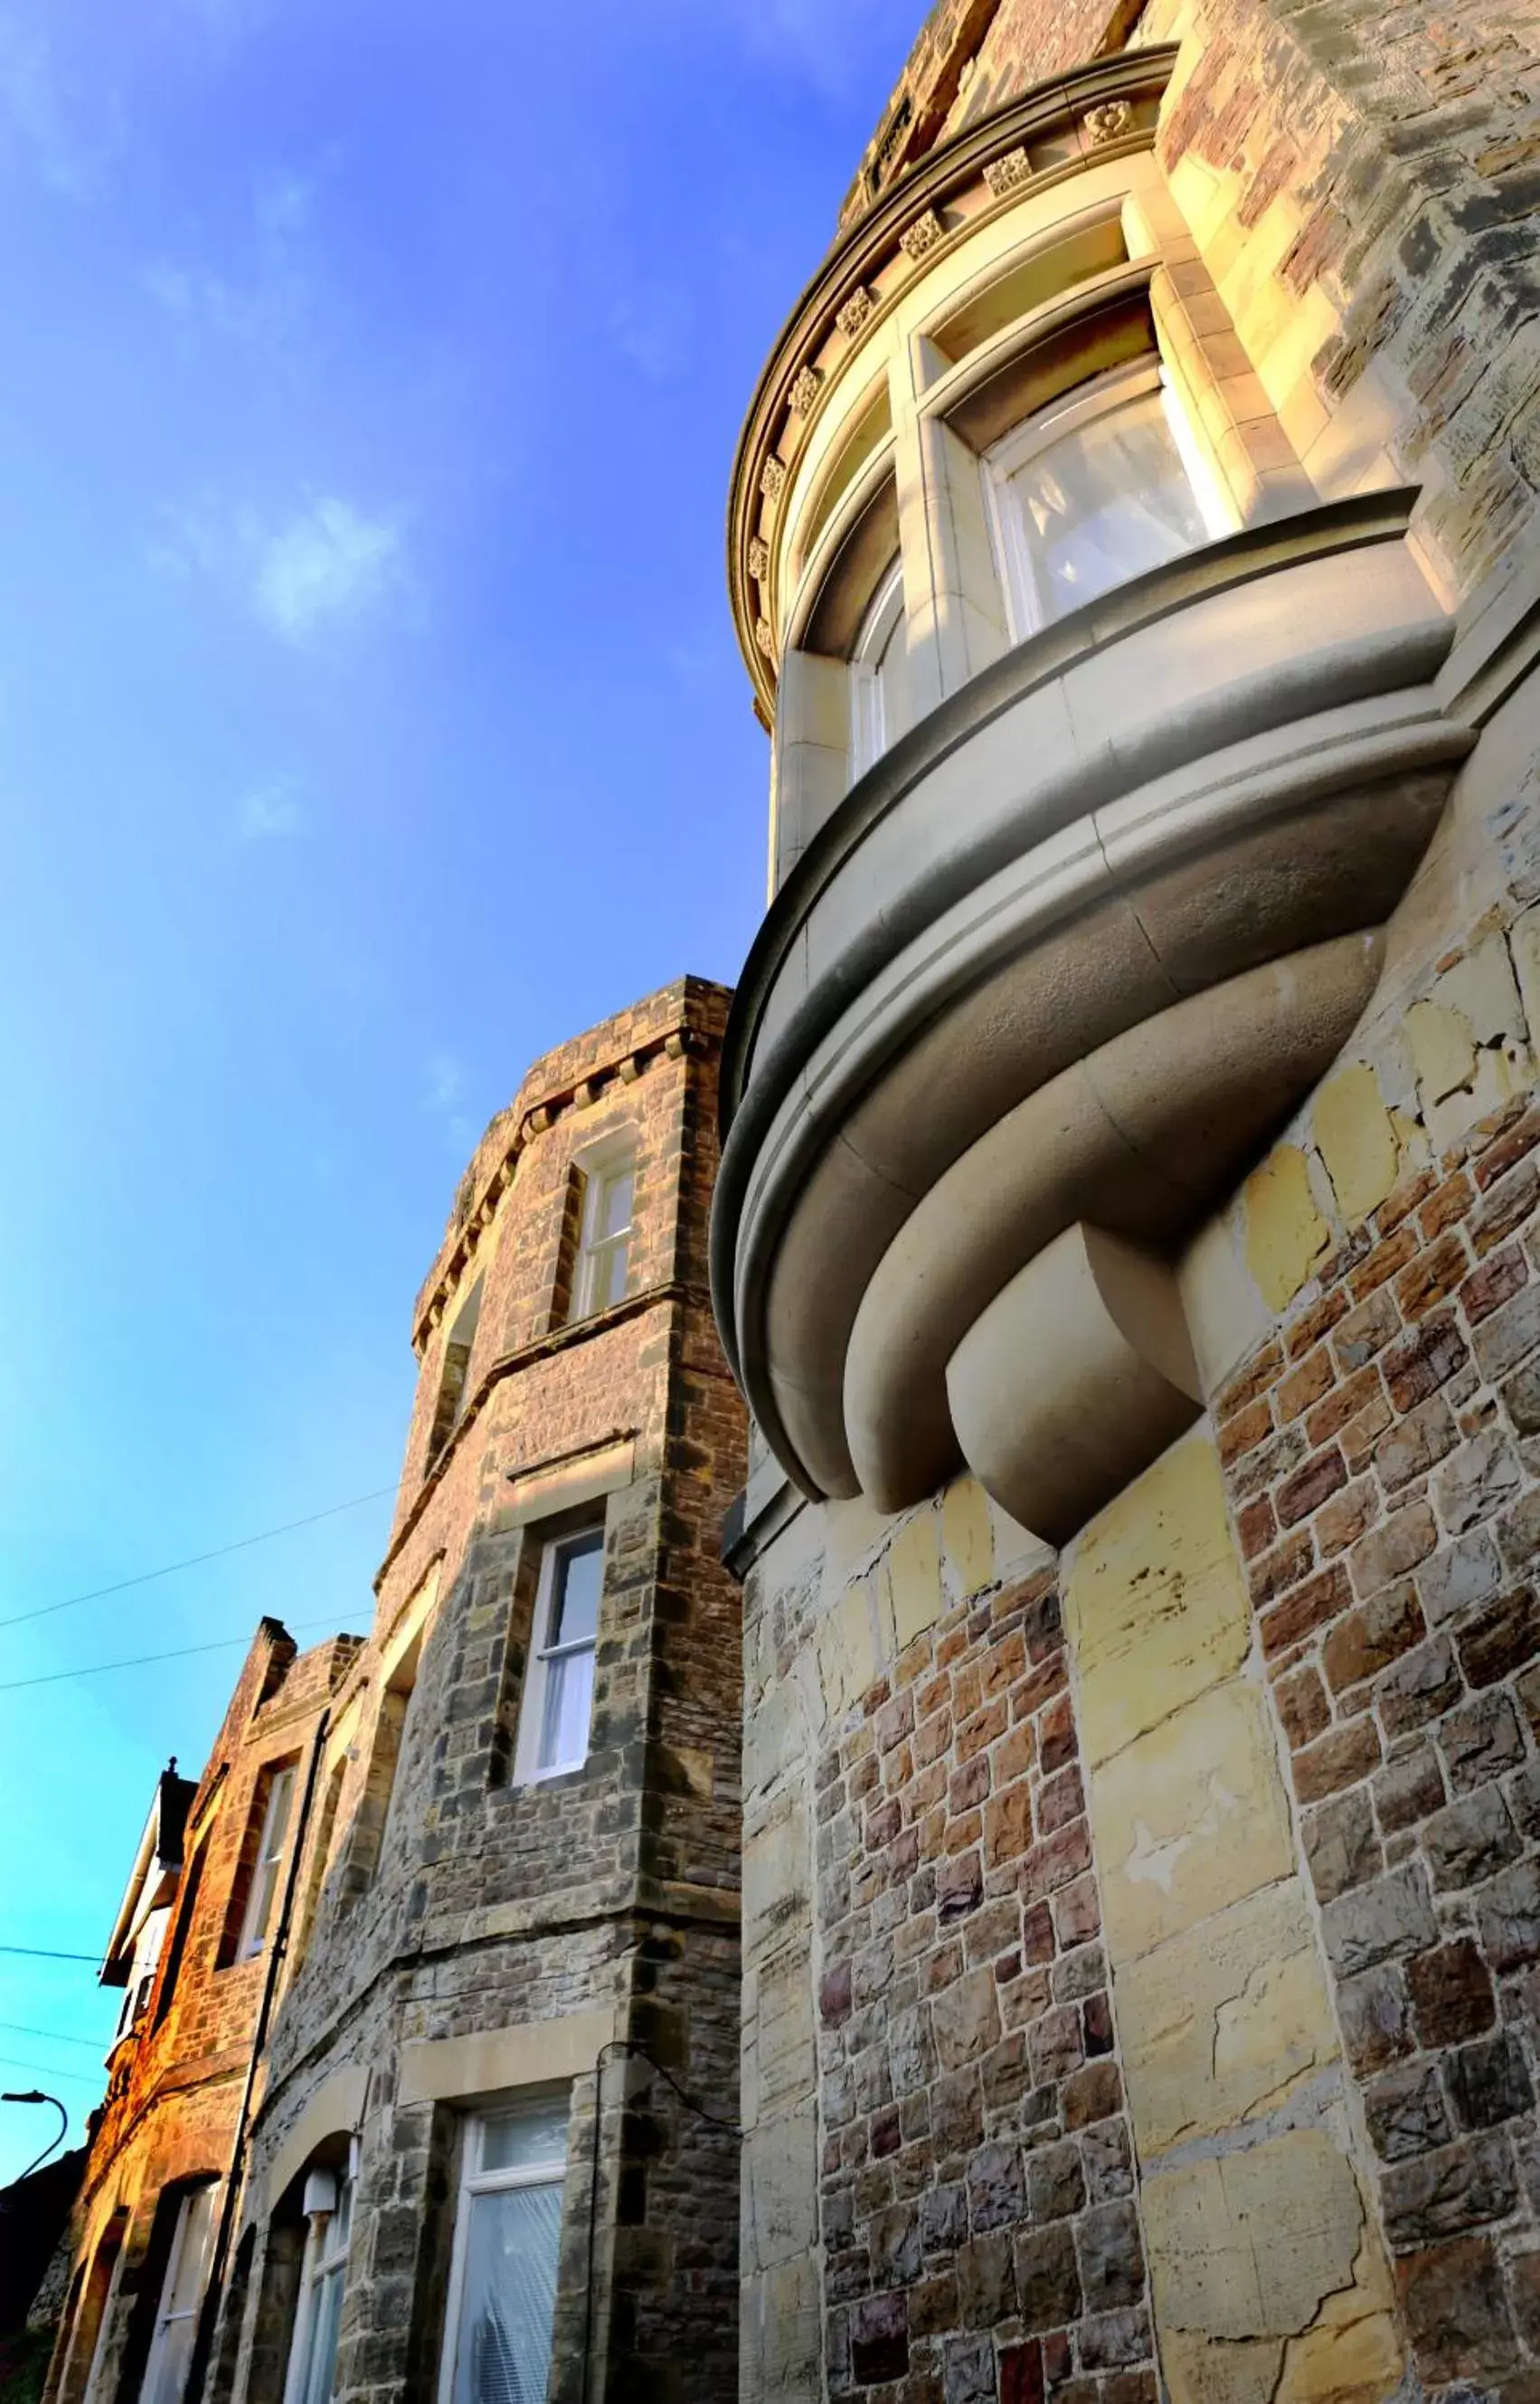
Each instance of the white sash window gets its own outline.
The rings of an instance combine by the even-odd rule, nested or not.
[[[465,2131],[465,2162],[454,2244],[444,2355],[438,2404],[544,2404],[550,2364],[567,2145],[567,2097],[559,2098],[469,2120]]]
[[[290,1764],[273,1772],[269,1786],[237,1958],[245,1959],[259,1952],[265,1944],[273,1914],[284,1854],[295,1780],[294,1767]]]
[[[587,1755],[592,1711],[595,1646],[603,1580],[604,1537],[602,1527],[547,1543],[542,1555],[532,1632],[531,1653],[521,1715],[515,1777],[525,1782],[580,1767]]]

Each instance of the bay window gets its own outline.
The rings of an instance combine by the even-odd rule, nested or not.
[[[1030,416],[997,441],[985,455],[985,473],[1014,636],[1017,641],[1101,594],[1194,547],[1231,533],[1235,524],[1158,364],[1152,359],[1113,370]]]
[[[438,2404],[544,2404],[550,2366],[567,2145],[567,2097],[487,2112],[468,2121],[452,2261],[446,2336]]]

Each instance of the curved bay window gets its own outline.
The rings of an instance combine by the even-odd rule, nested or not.
[[[902,561],[896,557],[882,578],[861,624],[850,657],[851,744],[851,778],[859,776],[879,758],[904,729],[909,719]]]
[[[1022,422],[991,447],[983,463],[1015,638],[1019,640],[1101,594],[1181,553],[1234,531],[1235,519],[1222,500],[1159,365],[1153,358],[1099,378]]]

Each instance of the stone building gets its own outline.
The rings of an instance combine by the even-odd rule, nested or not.
[[[735,2392],[741,1627],[739,1589],[721,1559],[722,1517],[746,1477],[744,1410],[721,1359],[708,1299],[707,1231],[725,993],[686,978],[539,1060],[477,1149],[413,1317],[420,1371],[398,1506],[368,1641],[344,1636],[304,1656],[265,1622],[201,1783],[163,1778],[105,1973],[129,1987],[109,2104],[91,2153],[68,2311],[51,2367],[49,2404],[325,2404],[329,2398],[710,2404]]]
[[[730,1557],[746,1579],[744,2395],[782,2404],[855,2394],[901,2404],[1290,2404],[1431,2392],[1540,2393],[1540,33],[1518,0],[1437,12],[1414,0],[945,0],[931,16],[753,397],[731,485],[728,566],[737,632],[772,746],[771,898],[728,1024],[713,1251],[720,1325],[758,1430]]]

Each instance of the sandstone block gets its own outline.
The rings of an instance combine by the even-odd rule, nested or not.
[[[1469,2239],[1420,2251],[1396,2265],[1397,2285],[1422,2378],[1435,2383],[1498,2377],[1513,2367],[1518,2352],[1494,2250],[1488,2240]]]
[[[1066,1621],[1080,1677],[1081,1741],[1090,1763],[1101,1762],[1239,1667],[1250,1642],[1250,1617],[1230,1534],[1218,1461],[1211,1443],[1197,1437],[1178,1446],[1105,1509],[1081,1538],[1064,1599]]]
[[[1413,2063],[1389,2071],[1365,2090],[1364,2101],[1366,2122],[1376,2151],[1381,2159],[1390,2163],[1433,2150],[1454,2136],[1435,2069],[1430,2063]]]
[[[1334,2143],[1320,2131],[1297,2129],[1244,2151],[1146,2176],[1142,2195],[1157,2326],[1234,2342],[1295,2336],[1309,2327],[1327,2294],[1350,2285],[1364,2230],[1363,2206],[1351,2166]]]
[[[1336,2057],[1337,2046],[1306,1901],[1296,1879],[1290,1879],[1229,1907],[1118,1970],[1118,2022],[1131,2108],[1141,2150],[1153,2157],[1187,2139],[1232,2127]]]
[[[1293,1862],[1293,1832],[1261,1698],[1250,1684],[1233,1679],[1198,1698],[1106,1763],[1092,1784],[1107,1941],[1114,1962],[1120,1964],[1288,1873]]]
[[[1369,1886],[1351,1892],[1325,1908],[1323,1927],[1329,1959],[1341,1977],[1349,1978],[1393,1956],[1425,1951],[1437,1936],[1423,1866],[1414,1859]]]
[[[1019,2315],[1023,2327],[1029,2334],[1057,2328],[1077,2317],[1083,2306],[1076,2251],[1070,2225],[1063,2222],[1018,2234],[1015,2243],[1015,2275]]]
[[[1477,1946],[1470,1937],[1461,1937],[1415,1957],[1406,1964],[1406,1978],[1418,2037],[1422,2044],[1441,2047],[1468,2039],[1491,2028],[1497,2015],[1491,1979]]]

